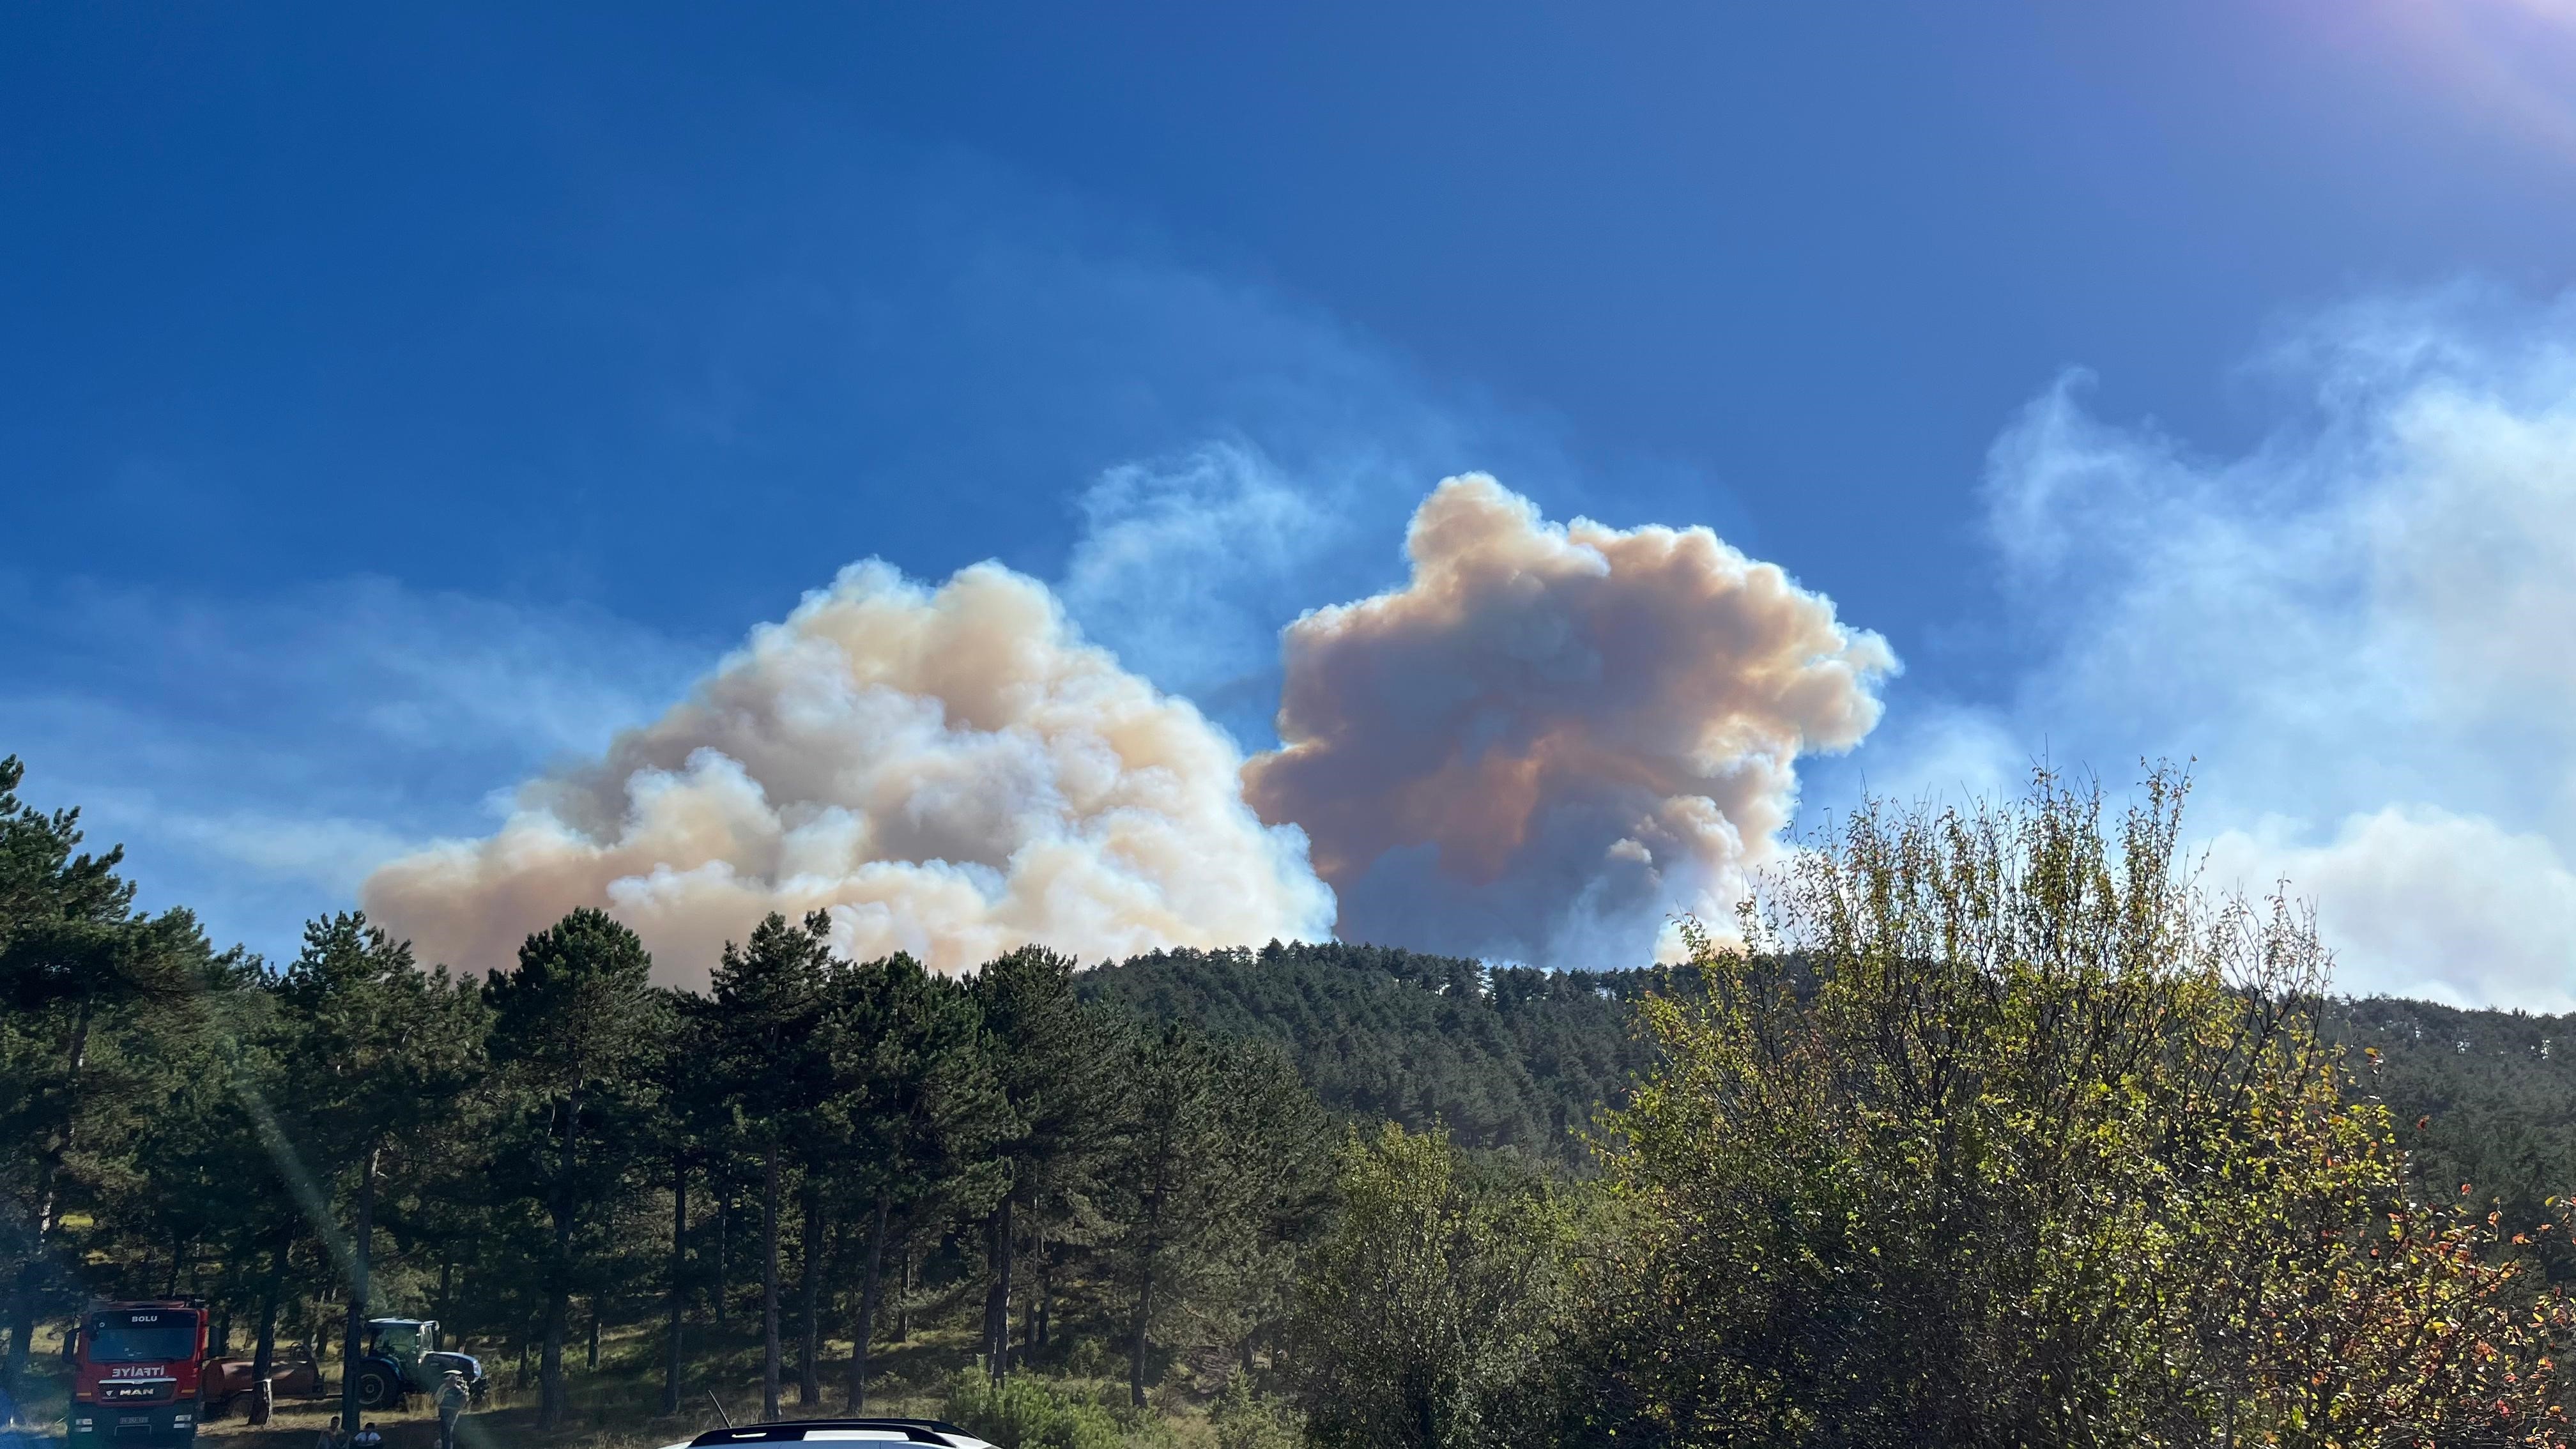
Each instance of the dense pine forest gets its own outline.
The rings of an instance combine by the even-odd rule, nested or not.
[[[1668,985],[1668,972],[1551,973],[1372,946],[1272,943],[1256,951],[1160,952],[1087,972],[1080,983],[1085,997],[1146,1021],[1181,1021],[1208,1033],[1278,1046],[1326,1108],[1352,1122],[1396,1121],[1416,1131],[1440,1128],[1463,1147],[1517,1150],[1579,1171],[1589,1159],[1583,1138],[1601,1104],[1619,1102],[1650,1059],[1631,1011],[1637,997]]]
[[[1667,969],[1552,974],[1371,946],[1274,943],[1257,951],[1156,953],[1086,972],[1079,982],[1084,996],[1155,1022],[1182,1021],[1214,1034],[1277,1044],[1325,1106],[1348,1122],[1395,1121],[1414,1131],[1443,1130],[1460,1145],[1528,1154],[1580,1174],[1592,1163],[1585,1137],[1599,1107],[1624,1105],[1629,1087],[1649,1071],[1654,1055],[1632,1009],[1639,999],[1690,987],[1687,975]],[[2576,1017],[2454,1008],[2395,997],[2328,1002],[2322,1029],[2363,1057],[2364,1086],[2404,1124],[2411,1163],[2427,1191],[2467,1182],[2532,1223],[2546,1219],[2543,1200],[2576,1184]]]
[[[486,1361],[530,1436],[625,1422],[688,1433],[709,1400],[749,1415],[927,1405],[1017,1443],[1266,1445],[2561,1442],[2551,1358],[2567,1341],[2565,1193],[2576,1177],[2576,1028],[2569,1019],[2332,997],[2294,914],[2188,908],[2159,884],[2175,835],[2160,804],[2120,821],[2053,785],[1945,834],[1928,818],[1874,818],[1780,887],[1778,940],[1708,943],[1686,967],[1557,974],[1364,945],[1282,943],[1082,965],[1030,947],[960,979],[834,955],[827,919],[749,921],[694,993],[654,986],[643,942],[600,911],[572,912],[488,980],[458,977],[349,913],[313,920],[292,962],[215,949],[185,911],[139,912],[117,851],[85,852],[76,814],[24,807],[16,761],[0,766],[0,1243],[8,1403],[28,1423],[61,1413],[60,1331],[89,1297],[203,1296],[224,1351],[268,1365],[309,1346],[328,1367],[371,1314],[431,1316]],[[1932,880],[1998,882],[1965,942]],[[2021,870],[1899,871],[1951,851]]]

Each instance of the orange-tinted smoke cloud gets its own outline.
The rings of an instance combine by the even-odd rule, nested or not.
[[[1558,527],[1488,476],[1449,478],[1417,511],[1406,536],[1413,577],[1401,589],[1307,615],[1286,630],[1280,747],[1244,767],[1245,794],[1263,820],[1303,826],[1318,870],[1337,892],[1342,937],[1579,965],[1634,965],[1679,910],[1723,916],[1794,811],[1798,755],[1854,746],[1880,717],[1876,687],[1897,665],[1880,637],[1841,625],[1830,602],[1699,528],[1611,529],[1583,519]]]
[[[725,940],[742,938],[765,911],[829,911],[840,950],[860,958],[907,950],[937,970],[960,970],[1032,941],[1093,961],[1174,945],[1210,946],[1325,935],[1332,899],[1308,867],[1298,831],[1258,823],[1239,795],[1240,752],[1188,702],[1165,696],[1080,637],[1045,586],[995,565],[976,565],[931,591],[869,561],[808,598],[784,623],[764,627],[657,721],[619,737],[599,761],[525,785],[513,816],[490,838],[443,843],[381,867],[361,889],[365,909],[432,959],[476,971],[509,964],[521,940],[575,906],[602,906],[643,935],[664,982],[702,985]]]

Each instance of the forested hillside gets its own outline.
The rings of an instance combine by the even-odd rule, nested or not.
[[[1084,996],[1159,1021],[1183,1020],[1217,1034],[1270,1041],[1285,1049],[1325,1107],[1355,1121],[1393,1120],[1417,1131],[1440,1127],[1465,1147],[1520,1150],[1580,1170],[1589,1160],[1581,1135],[1601,1107],[1618,1107],[1653,1062],[1653,1049],[1635,1014],[1638,1001],[1687,982],[1663,969],[1553,974],[1371,945],[1273,943],[1258,950],[1159,952],[1096,969],[1082,978]],[[2576,1190],[2576,1017],[2455,1008],[2404,999],[2372,998],[2336,1003],[2325,1016],[2328,1034],[2348,1046],[2357,1080],[2386,1102],[2426,1190],[2502,1200],[2524,1228],[2547,1219],[2543,1199]],[[2552,1253],[2552,1274],[2576,1273],[2576,1261]]]
[[[2350,1048],[2348,1061],[2363,1088],[2386,1102],[2422,1190],[2428,1197],[2461,1196],[2502,1207],[2511,1230],[2537,1236],[2537,1224],[2566,1217],[2565,1196],[2576,1191],[2576,1031],[2576,1016],[2462,1009],[2405,999],[2373,998],[2344,1003],[2330,1018],[2332,1031]],[[2543,1255],[2554,1280],[2576,1279],[2576,1256],[2559,1243],[2546,1242]],[[2563,1200],[2554,1212],[2546,1200]]]
[[[1372,946],[1272,943],[1258,950],[1159,952],[1095,970],[1082,979],[1085,997],[1157,1020],[1181,1020],[1220,1035],[1270,1041],[1285,1049],[1325,1107],[1357,1121],[1393,1120],[1415,1131],[1441,1127],[1459,1144],[1480,1149],[1512,1149],[1570,1166],[1587,1161],[1581,1137],[1602,1105],[1620,1105],[1651,1059],[1632,1012],[1637,997],[1666,983],[1666,972],[1552,973]]]

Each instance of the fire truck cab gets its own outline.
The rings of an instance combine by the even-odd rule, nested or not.
[[[202,1304],[190,1300],[94,1303],[82,1316],[74,1349],[74,1378],[66,1418],[66,1449],[183,1449],[192,1444],[201,1415],[208,1323]]]

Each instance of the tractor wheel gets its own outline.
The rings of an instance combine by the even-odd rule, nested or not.
[[[400,1393],[400,1386],[394,1375],[384,1366],[370,1364],[360,1367],[357,1384],[357,1398],[362,1408],[381,1409],[395,1405]]]

